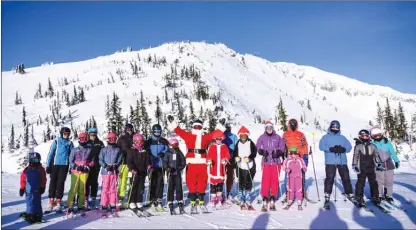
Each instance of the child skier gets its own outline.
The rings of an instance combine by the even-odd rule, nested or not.
[[[250,133],[246,127],[242,126],[238,132],[239,137],[240,139],[238,140],[233,153],[232,162],[237,167],[238,189],[239,199],[241,203],[241,210],[254,210],[251,204],[252,202],[250,197],[250,193],[253,186],[253,179],[256,173],[256,169],[255,158],[257,154],[257,149],[255,143],[250,139],[248,137]]]
[[[230,158],[230,154],[227,146],[222,143],[224,136],[223,132],[219,130],[214,130],[213,138],[215,141],[209,148],[207,156],[207,163],[209,170],[209,177],[211,200],[211,204],[215,209],[217,204],[222,205],[222,194],[224,185],[225,175],[225,168]]]
[[[392,193],[393,187],[393,183],[394,169],[398,169],[400,165],[400,162],[398,158],[391,142],[387,138],[383,136],[381,129],[377,128],[371,129],[371,135],[373,139],[372,143],[377,147],[381,160],[382,165],[385,171],[376,171],[376,177],[378,184],[379,195],[381,200],[385,200],[390,203],[393,203]],[[385,188],[387,190],[385,195],[384,193]]]
[[[117,134],[110,132],[107,136],[107,146],[101,149],[99,156],[99,163],[101,166],[102,185],[101,198],[101,202],[102,216],[106,218],[109,210],[112,216],[117,216],[116,210],[117,198],[117,190],[116,186],[119,172],[119,167],[122,162],[122,155],[120,150],[117,144]]]
[[[133,210],[136,214],[139,212],[140,216],[144,211],[143,208],[143,196],[145,188],[145,181],[147,174],[147,169],[150,163],[148,154],[144,147],[144,137],[140,134],[136,133],[133,137],[133,148],[130,148],[127,153],[127,165],[129,169],[132,174],[132,182],[130,188],[129,197],[129,208]]]
[[[364,206],[364,201],[363,196],[366,178],[368,178],[372,200],[374,204],[380,204],[378,185],[376,179],[376,174],[375,169],[382,170],[382,166],[380,158],[379,153],[376,146],[370,142],[370,134],[368,130],[363,129],[359,131],[359,139],[355,138],[356,142],[354,149],[352,168],[358,174],[357,177],[355,192],[356,201],[360,207]]]
[[[85,216],[85,212],[88,208],[86,196],[85,197],[86,184],[88,177],[89,170],[94,166],[94,159],[88,160],[90,157],[91,148],[88,144],[88,137],[87,133],[83,132],[78,134],[78,138],[79,146],[73,149],[69,157],[69,161],[71,172],[72,172],[70,189],[68,194],[66,215],[75,214],[81,209],[81,216]],[[77,208],[73,208],[74,200],[74,199],[77,194],[78,198]]]
[[[43,167],[40,162],[41,158],[40,154],[36,152],[31,152],[33,153],[29,153],[29,165],[25,168],[21,174],[20,179],[20,188],[19,192],[20,196],[26,195],[26,212],[23,212],[21,215],[24,219],[30,223],[42,222],[43,213],[41,203],[41,194],[45,193],[46,179],[46,173]]]
[[[306,165],[303,159],[300,155],[296,146],[291,146],[288,150],[288,158],[286,158],[283,164],[283,169],[286,170],[288,183],[287,182],[288,200],[288,205],[284,208],[287,209],[294,203],[295,195],[296,197],[298,206],[298,210],[302,210],[302,202],[304,194],[303,193],[303,176],[307,169]]]
[[[174,194],[176,191],[176,200],[178,201],[178,205],[180,213],[181,214],[185,213],[183,207],[183,197],[182,176],[182,172],[186,165],[186,161],[184,155],[179,148],[179,141],[175,138],[171,138],[169,141],[169,147],[170,147],[164,156],[163,161],[164,167],[166,168],[168,176],[168,186],[167,197],[168,205],[172,216],[175,214],[174,208],[173,206]]]

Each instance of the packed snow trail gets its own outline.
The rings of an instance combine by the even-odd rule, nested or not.
[[[391,210],[391,214],[384,214],[368,201],[367,206],[374,210],[374,214],[358,209],[349,201],[345,202],[341,195],[343,191],[341,183],[338,178],[337,184],[338,200],[335,204],[331,196],[331,210],[323,210],[323,184],[324,176],[322,163],[316,164],[319,190],[321,201],[316,204],[308,203],[304,210],[299,212],[294,205],[290,210],[285,210],[278,199],[276,212],[260,213],[261,206],[254,201],[255,212],[240,211],[240,207],[234,205],[228,209],[214,211],[210,214],[203,214],[189,215],[190,205],[186,205],[185,209],[188,214],[171,216],[169,212],[161,213],[155,213],[156,216],[145,218],[139,218],[130,211],[126,210],[120,212],[120,218],[99,219],[101,215],[93,211],[87,213],[87,218],[69,219],[63,219],[64,214],[51,214],[43,216],[47,223],[30,225],[19,218],[20,213],[25,211],[25,199],[18,195],[18,183],[19,175],[6,173],[2,174],[2,228],[7,229],[66,229],[87,228],[100,229],[121,228],[125,229],[144,228],[172,229],[179,228],[222,229],[252,228],[257,229],[281,229],[330,228],[343,229],[347,228],[396,229],[416,229],[416,208],[412,197],[416,197],[416,170],[411,168],[407,162],[402,162],[400,169],[395,171],[394,195],[395,201],[408,211]],[[318,200],[313,176],[313,170],[308,170],[306,184],[309,197],[314,200]],[[256,175],[256,190],[252,192],[252,197],[257,196],[260,175]],[[42,197],[43,208],[47,206],[47,191]],[[355,186],[356,175],[351,173],[353,186]],[[369,196],[368,184],[365,189],[365,195]],[[66,191],[70,188],[68,178],[66,184]],[[68,197],[65,193],[64,200]],[[283,180],[283,174],[279,179]]]

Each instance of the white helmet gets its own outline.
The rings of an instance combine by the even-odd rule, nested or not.
[[[371,136],[378,135],[376,134],[381,134],[382,136],[383,133],[381,129],[379,128],[375,128],[371,129]]]

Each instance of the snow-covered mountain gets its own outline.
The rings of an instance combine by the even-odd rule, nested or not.
[[[384,107],[387,97],[390,101],[392,108],[397,108],[399,101],[403,105],[408,121],[411,114],[416,113],[416,95],[402,93],[387,87],[372,85],[312,67],[280,62],[271,62],[251,54],[240,54],[222,44],[208,44],[204,42],[172,42],[157,47],[136,51],[123,52],[78,62],[46,65],[25,69],[26,74],[19,74],[12,71],[2,73],[2,123],[3,171],[16,171],[16,161],[21,158],[22,151],[15,151],[12,155],[8,151],[7,144],[13,123],[16,139],[23,133],[22,110],[25,106],[28,123],[34,123],[34,135],[38,145],[35,150],[40,151],[45,161],[50,142],[43,145],[43,133],[47,127],[45,122],[38,124],[39,118],[43,120],[52,113],[50,109],[57,96],[34,99],[40,83],[44,94],[50,79],[55,92],[60,94],[61,106],[60,112],[65,117],[71,110],[73,127],[81,131],[87,121],[93,114],[101,134],[106,133],[105,107],[106,97],[114,92],[120,97],[123,117],[129,114],[130,106],[135,107],[142,90],[147,103],[147,111],[152,117],[152,123],[156,122],[154,116],[156,96],[161,98],[163,113],[171,112],[171,103],[165,103],[166,75],[176,70],[180,77],[182,68],[193,69],[201,74],[201,79],[209,88],[209,95],[221,93],[220,102],[210,99],[203,101],[197,100],[195,89],[196,85],[185,77],[174,80],[177,88],[168,87],[168,97],[173,99],[173,90],[180,93],[185,113],[189,115],[189,103],[191,99],[197,117],[201,108],[213,110],[223,107],[220,116],[226,116],[236,124],[235,131],[239,129],[239,124],[244,124],[253,130],[253,139],[257,139],[261,131],[262,124],[254,124],[255,116],[262,120],[275,119],[276,107],[281,97],[289,118],[304,119],[300,126],[312,143],[312,131],[317,133],[317,141],[327,127],[329,122],[335,119],[341,122],[342,131],[351,141],[359,129],[368,127],[369,120],[375,121],[377,100]],[[72,106],[66,106],[62,96],[63,89],[67,92],[69,97],[73,96],[74,87],[83,87],[86,101]],[[15,105],[16,90],[21,98],[23,104]],[[308,99],[311,109],[307,109]],[[134,74],[134,65],[138,67]]]

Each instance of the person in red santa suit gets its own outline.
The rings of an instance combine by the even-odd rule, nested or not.
[[[168,129],[176,133],[181,138],[184,140],[187,148],[187,152],[185,156],[187,165],[186,174],[186,184],[189,190],[188,197],[190,200],[191,206],[191,210],[195,210],[197,201],[200,207],[204,206],[204,197],[208,179],[207,168],[207,150],[208,146],[212,141],[214,132],[203,134],[203,122],[197,119],[193,123],[193,127],[190,133],[180,128],[172,115],[168,115]],[[216,128],[224,132],[225,128],[219,123]]]

